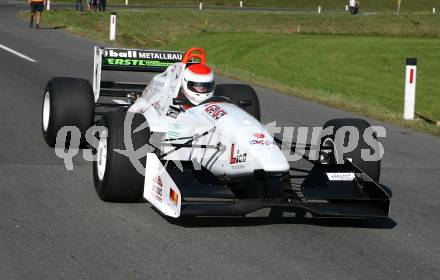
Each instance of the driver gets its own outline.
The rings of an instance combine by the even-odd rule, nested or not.
[[[213,70],[205,64],[191,64],[184,70],[181,89],[181,93],[188,99],[188,106],[183,106],[187,109],[193,106],[198,105],[205,101],[214,96],[214,87],[215,87]]]

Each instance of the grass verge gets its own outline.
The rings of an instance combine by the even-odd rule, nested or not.
[[[324,11],[327,9],[335,9],[344,10],[349,0],[282,0],[243,0],[244,7],[259,7],[282,8],[305,9],[316,9],[320,5]],[[234,6],[238,7],[240,0],[128,0],[130,5],[168,5],[191,6],[198,6],[200,2],[203,2],[205,6],[225,6],[229,7]],[[440,3],[436,0],[403,0],[401,3],[401,12],[430,12],[433,7],[440,8]],[[397,8],[397,0],[361,0],[360,5],[361,11],[391,12],[395,12]],[[125,4],[125,0],[111,0],[108,4]],[[74,0],[63,0],[60,2],[69,2],[74,3]]]

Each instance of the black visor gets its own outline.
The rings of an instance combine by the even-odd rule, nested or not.
[[[200,82],[196,82],[188,81],[187,85],[189,90],[190,90],[197,93],[209,93],[213,91],[215,86],[214,82],[206,82],[204,83]]]

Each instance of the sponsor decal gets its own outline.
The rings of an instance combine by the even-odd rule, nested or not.
[[[172,139],[179,138],[180,136],[180,132],[176,131],[168,131],[166,134],[166,138],[168,139]]]
[[[154,67],[167,67],[173,63],[170,62],[166,62],[153,60],[133,59],[124,59],[108,58],[104,58],[103,60],[103,64],[106,65],[110,65],[115,66],[119,65],[126,66],[135,66]]]
[[[181,129],[180,125],[176,123],[169,123],[168,128],[168,130],[166,134],[166,138],[171,139],[175,138],[179,138],[180,137],[180,133]]]
[[[205,108],[205,112],[215,120],[218,120],[222,117],[228,114],[227,113],[227,112],[222,109],[219,105],[215,104],[207,104]]]
[[[174,206],[177,206],[178,204],[179,196],[177,192],[172,188],[170,188],[170,200]]]
[[[180,109],[172,106],[170,106],[166,114],[166,116],[176,119],[180,112]]]
[[[232,144],[231,149],[230,163],[231,165],[239,163],[243,163],[247,161],[246,160],[247,154],[245,153],[240,153],[240,152],[237,148],[236,154],[235,151],[235,144]]]
[[[165,51],[152,51],[134,50],[112,49],[105,49],[103,56],[105,58],[135,58],[151,60],[171,61],[176,62],[183,60],[183,53],[179,52]]]
[[[163,185],[162,180],[160,176],[157,176],[153,178],[153,184],[152,186],[151,193],[154,198],[160,202],[162,202],[162,195]]]
[[[244,169],[246,167],[242,164],[235,164],[230,166],[232,167],[231,168],[236,170],[240,169]]]
[[[251,140],[250,143],[252,145],[263,145],[267,146],[275,144],[274,143],[274,141],[265,140],[257,139],[253,139],[255,140]]]
[[[259,139],[265,138],[265,135],[262,133],[255,133],[253,134],[254,136],[255,137]]]
[[[353,181],[355,178],[355,174],[353,173],[326,173],[330,181]]]

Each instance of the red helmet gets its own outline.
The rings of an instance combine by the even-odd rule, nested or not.
[[[214,74],[211,68],[205,64],[192,64],[185,69],[183,74],[182,85],[183,92],[193,105],[198,105],[204,101],[210,98],[214,95]]]

